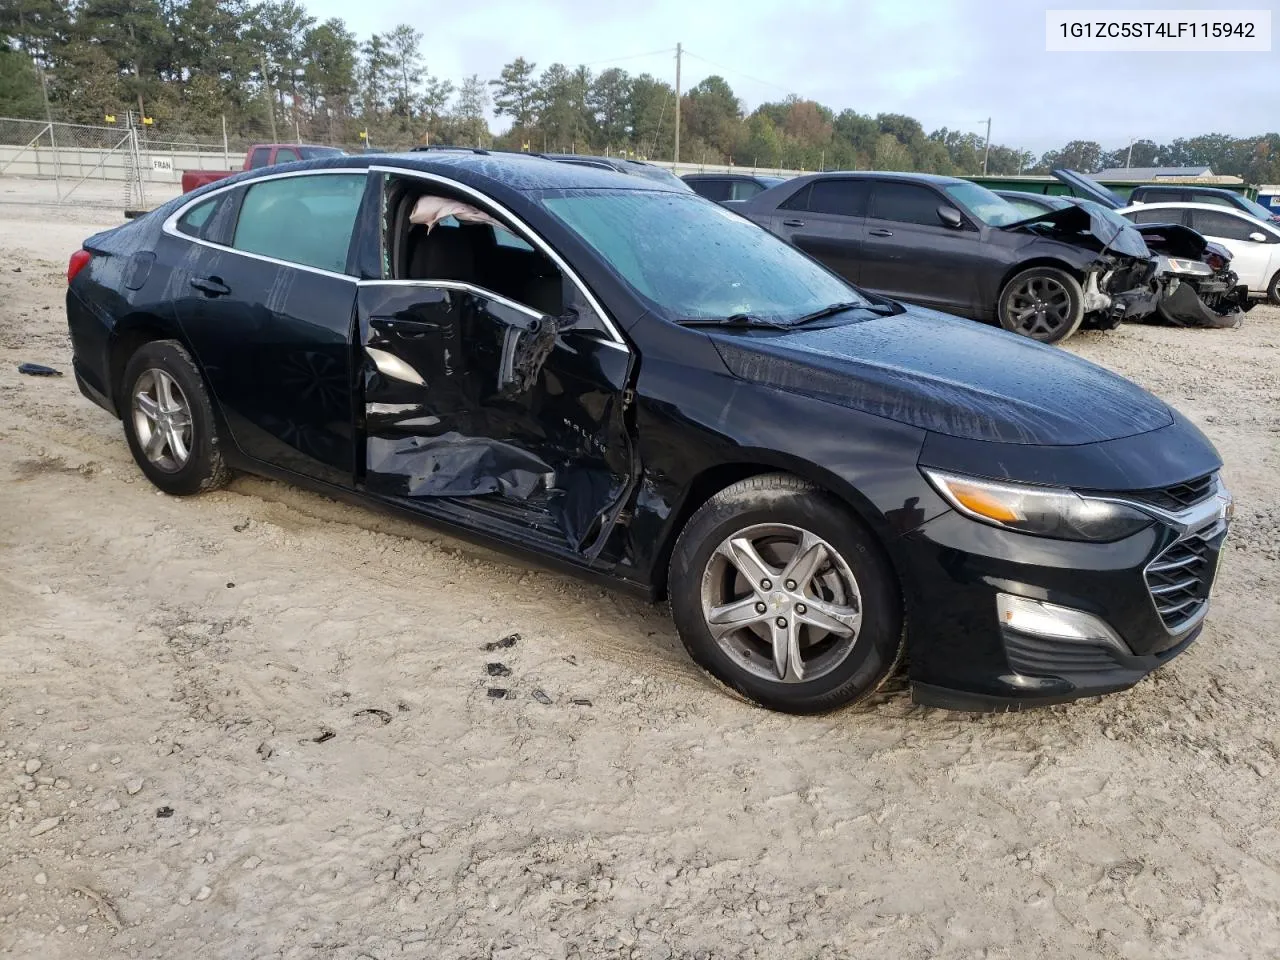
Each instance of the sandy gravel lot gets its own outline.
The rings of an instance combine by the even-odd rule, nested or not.
[[[26,958],[440,958],[1094,958],[1273,957],[1280,953],[1280,600],[1280,310],[1260,306],[1237,331],[1191,331],[1133,326],[1074,339],[1069,348],[1139,381],[1193,417],[1219,445],[1240,507],[1205,636],[1171,666],[1124,695],[1021,715],[971,716],[914,707],[900,689],[838,716],[797,720],[752,709],[712,689],[685,658],[664,611],[464,545],[434,532],[252,477],[200,499],[167,499],[132,464],[119,425],[77,393],[72,378],[32,379],[15,371],[27,359],[70,369],[63,305],[65,258],[100,215],[0,205],[0,954]],[[486,664],[504,663],[511,676],[490,679]],[[513,647],[483,649],[515,633]]]

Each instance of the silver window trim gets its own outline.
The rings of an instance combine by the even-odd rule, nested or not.
[[[357,283],[359,279],[349,275],[239,249],[229,245],[218,244],[183,233],[177,227],[177,223],[190,209],[218,195],[241,187],[268,181],[297,177],[339,174],[368,176],[367,168],[323,168],[324,169],[276,173],[254,177],[216,188],[200,195],[183,204],[163,222],[162,231],[176,238],[217,250],[280,266],[284,266],[336,279]]]
[[[560,255],[535,232],[509,210],[480,191],[451,179],[429,172],[394,166],[373,165],[368,169],[372,172],[414,178],[442,184],[480,201],[484,206],[497,213],[516,229],[511,230],[549,258],[574,285],[599,317],[608,335],[617,343],[625,346],[626,342],[619,331],[612,318],[578,275]]]
[[[442,184],[478,200],[496,212],[517,229],[511,231],[548,257],[575,286],[599,317],[613,343],[627,349],[627,345],[612,318],[578,275],[557,252],[529,227],[503,206],[476,189],[433,173],[395,166],[373,165],[367,167],[329,167],[311,170],[282,172],[248,178],[203,193],[178,207],[163,223],[161,231],[178,239],[272,264],[290,267],[324,276],[356,283],[420,283],[424,281],[364,281],[349,275],[241,250],[232,246],[217,244],[183,233],[177,229],[177,222],[194,206],[224,192],[265,181],[297,177],[337,174],[356,174],[366,176],[377,173],[416,178]],[[496,297],[491,291],[474,288],[477,292]]]
[[[533,318],[541,320],[545,315],[534,309],[481,286],[461,281],[422,279],[392,280],[379,280],[358,280],[360,287],[383,286],[398,286],[433,289],[441,289],[472,293],[483,298],[494,301]],[[627,351],[626,345],[612,340],[603,340],[599,343],[612,348]],[[586,332],[603,332],[591,330]]]

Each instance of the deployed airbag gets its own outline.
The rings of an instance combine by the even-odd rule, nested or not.
[[[490,224],[496,226],[503,226],[500,222],[481,210],[466,203],[436,196],[424,195],[417,200],[409,218],[411,223],[426,226],[428,233],[438,222],[451,216],[461,222]]]

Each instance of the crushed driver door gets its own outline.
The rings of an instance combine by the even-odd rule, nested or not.
[[[599,556],[639,474],[627,413],[632,354],[624,345],[607,340],[578,322],[586,305],[558,319],[470,285],[443,281],[366,281],[358,292],[365,487],[369,492],[421,503],[441,498],[562,540],[573,550],[592,558]]]

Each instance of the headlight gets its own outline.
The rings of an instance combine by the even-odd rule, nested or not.
[[[1005,483],[954,475],[928,468],[921,469],[948,502],[960,512],[976,520],[1019,532],[1060,539],[1092,541],[1113,541],[1139,531],[1153,522],[1150,516],[1132,507],[1107,501],[1082,497],[1069,489]]]
[[[1174,258],[1161,258],[1169,273],[1198,276],[1211,276],[1214,269],[1202,261]]]

